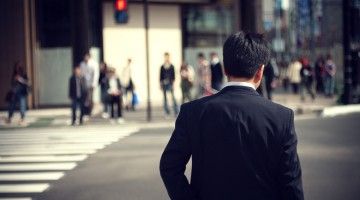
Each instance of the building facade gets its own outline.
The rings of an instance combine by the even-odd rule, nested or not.
[[[81,61],[84,54],[89,50],[94,60],[98,62],[103,61],[116,69],[119,75],[126,64],[128,57],[132,59],[133,80],[142,105],[145,105],[147,97],[146,64],[146,51],[143,1],[135,0],[128,0],[128,9],[129,21],[125,24],[116,24],[114,16],[114,0],[2,0],[0,8],[0,20],[1,34],[0,41],[3,47],[0,51],[0,109],[6,109],[4,98],[10,87],[12,69],[15,62],[20,61],[26,68],[32,87],[28,102],[29,108],[51,107],[68,105],[68,79],[72,72],[72,68]],[[162,95],[159,82],[159,73],[160,67],[163,62],[163,53],[169,52],[177,73],[176,94],[180,99],[179,78],[179,73],[180,66],[184,61],[196,67],[196,55],[202,51],[208,58],[210,52],[218,52],[221,56],[221,47],[227,36],[233,32],[242,29],[250,31],[262,31],[261,10],[261,0],[149,0],[149,23],[148,36],[151,101],[156,105],[160,105],[162,101]],[[99,102],[99,91],[95,88],[94,97],[95,102]]]

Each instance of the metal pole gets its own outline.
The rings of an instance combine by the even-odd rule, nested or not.
[[[144,17],[145,35],[145,42],[146,60],[146,68],[147,86],[147,121],[151,121],[152,119],[151,99],[150,84],[150,77],[149,58],[149,42],[148,33],[149,25],[148,6],[148,0],[143,0],[144,7]]]
[[[350,21],[351,17],[350,12],[350,0],[344,0],[343,3],[343,33],[344,53],[344,88],[343,99],[342,99],[344,104],[348,104],[352,103],[351,96],[352,98],[352,90],[351,92],[352,86],[352,69],[351,64],[352,56],[351,58],[350,39]]]

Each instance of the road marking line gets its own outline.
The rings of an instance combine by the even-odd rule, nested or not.
[[[71,170],[75,168],[77,164],[75,163],[35,163],[27,164],[29,163],[25,164],[0,164],[0,171],[45,171],[49,170],[58,171],[67,170]]]
[[[30,151],[34,150],[38,151],[45,150],[43,151],[52,150],[72,150],[77,149],[81,150],[94,149],[101,149],[105,147],[106,146],[105,144],[97,143],[95,144],[80,144],[74,145],[70,144],[48,145],[16,145],[18,146],[10,145],[4,145],[0,146],[0,151],[13,150],[11,151],[22,150],[26,150]]]
[[[46,181],[46,180],[50,181],[57,180],[63,177],[65,173],[61,172],[38,172],[36,173],[5,173],[0,173],[0,181]]]
[[[11,141],[6,141],[0,140],[0,145],[21,145],[38,144],[44,144],[42,145],[51,144],[97,144],[99,143],[107,145],[112,143],[112,141],[77,141],[69,140],[65,141],[65,140],[60,141],[48,140],[30,141],[21,141],[17,140]]]
[[[8,151],[2,150],[4,151],[0,152],[0,156],[17,156],[38,155],[69,155],[88,154],[92,154],[96,152],[96,150],[84,150],[78,149],[80,150],[75,149],[71,150],[50,150],[50,149],[45,151],[43,150],[34,150],[30,151],[24,150]]]
[[[88,156],[86,155],[65,155],[53,156],[49,155],[51,156],[0,156],[0,163],[13,163],[20,162],[24,163],[33,162],[76,162],[85,160]]]
[[[28,198],[24,197],[25,198],[0,198],[0,200],[32,200],[32,198]]]
[[[40,193],[46,190],[49,186],[49,184],[3,184],[5,185],[0,185],[0,193]]]

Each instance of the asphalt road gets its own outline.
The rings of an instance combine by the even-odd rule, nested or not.
[[[76,168],[67,172],[63,178],[51,183],[51,188],[38,195],[32,195],[33,199],[41,199],[62,200],[66,199],[77,200],[154,200],[169,199],[161,181],[158,168],[159,159],[162,151],[169,138],[171,132],[170,128],[149,128],[143,129],[89,156],[87,160],[78,163]],[[313,118],[296,120],[296,127],[299,139],[299,151],[303,172],[303,180],[306,200],[360,200],[360,114],[349,115],[323,119],[319,118]]]

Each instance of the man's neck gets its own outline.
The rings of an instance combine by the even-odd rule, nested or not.
[[[253,79],[242,78],[232,77],[228,77],[228,82],[243,82],[251,84],[256,85],[253,80]]]
[[[256,89],[256,84],[253,79],[242,78],[232,77],[228,77],[228,84],[237,83],[251,86],[252,88]]]

